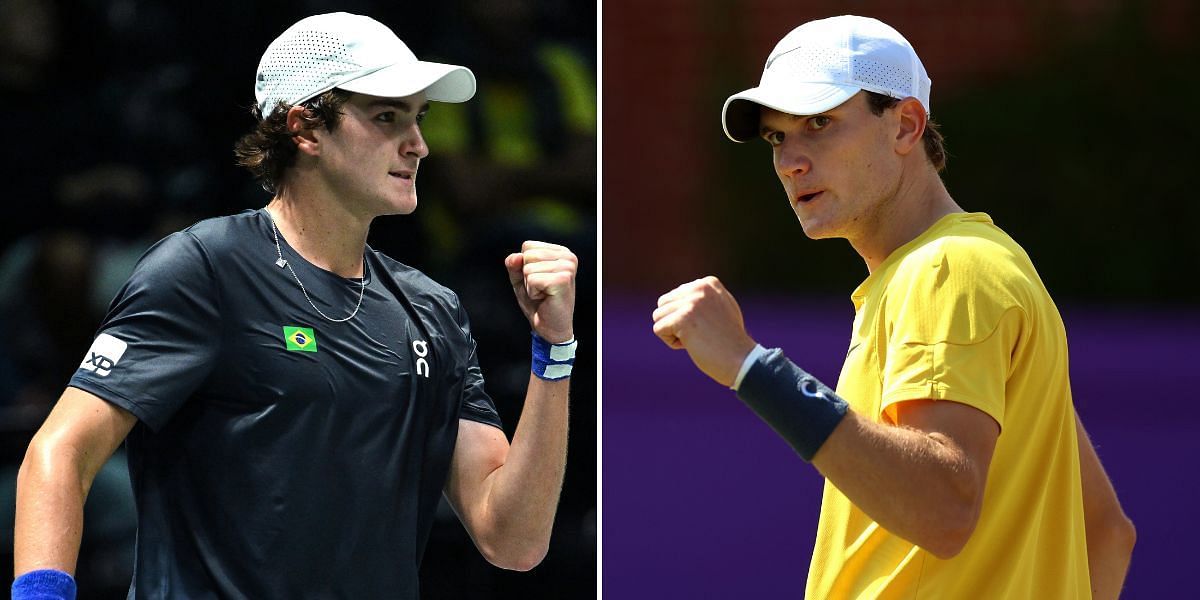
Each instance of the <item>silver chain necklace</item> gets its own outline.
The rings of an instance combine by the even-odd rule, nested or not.
[[[335,319],[328,316],[318,307],[314,304],[305,287],[288,261],[282,257],[281,247],[279,240],[279,232],[273,217],[269,211],[265,209],[263,210],[271,221],[278,258],[275,264],[279,267],[288,269],[299,286],[307,301],[322,317],[331,322],[339,323],[348,321],[356,315],[361,305],[365,291],[365,282],[366,256],[364,252],[363,274],[360,278],[360,293],[357,305],[349,316],[341,319]]]

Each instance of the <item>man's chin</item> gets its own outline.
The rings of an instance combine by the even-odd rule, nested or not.
[[[846,234],[827,223],[814,222],[812,221],[806,222],[802,220],[801,225],[807,238],[814,240],[831,239],[846,239]]]
[[[408,215],[413,213],[417,210],[418,202],[416,196],[414,195],[409,197],[403,198],[392,202],[387,215]]]
[[[826,239],[831,237],[835,237],[822,223],[815,219],[805,219],[798,216],[797,217],[806,236],[811,239]]]

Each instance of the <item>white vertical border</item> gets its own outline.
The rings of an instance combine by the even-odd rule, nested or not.
[[[603,21],[602,0],[596,0],[596,112],[597,116],[596,137],[596,260],[595,270],[596,284],[596,330],[595,334],[596,382],[596,508],[596,598],[602,598],[603,571],[602,566],[603,511],[602,464],[603,430],[602,415],[603,393],[603,373],[602,369],[603,341],[602,333],[603,297],[602,279],[603,265],[603,227],[602,220],[603,192],[603,102],[603,34]]]

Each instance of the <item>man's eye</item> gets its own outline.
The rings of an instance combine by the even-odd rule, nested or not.
[[[416,122],[419,123],[423,122],[426,118],[428,113],[426,112],[422,112],[418,114],[417,114],[415,118]]]
[[[810,130],[820,130],[827,126],[831,121],[830,117],[822,115],[812,117],[808,121],[808,126]]]
[[[784,139],[784,135],[783,132],[775,131],[771,131],[763,134],[763,139],[767,141],[771,146],[776,146],[781,145]]]
[[[389,123],[394,122],[395,118],[395,112],[390,111],[379,114],[376,119],[380,121]]]

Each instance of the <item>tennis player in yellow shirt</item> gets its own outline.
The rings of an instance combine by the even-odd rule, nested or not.
[[[1118,597],[1136,535],[1074,411],[1070,389],[1065,331],[1059,313],[1024,250],[982,213],[964,213],[939,179],[946,158],[941,136],[929,118],[930,79],[911,45],[896,30],[872,18],[843,16],[806,23],[784,37],[769,56],[760,85],[730,97],[722,111],[726,135],[739,143],[759,136],[772,146],[775,169],[804,231],[811,238],[845,238],[865,261],[870,274],[851,295],[856,311],[848,353],[834,392],[775,350],[765,349],[746,333],[738,303],[714,276],[684,284],[662,296],[653,315],[655,333],[672,348],[685,349],[700,370],[730,388],[826,478],[820,520],[805,594],[807,598],[1002,599]]]

